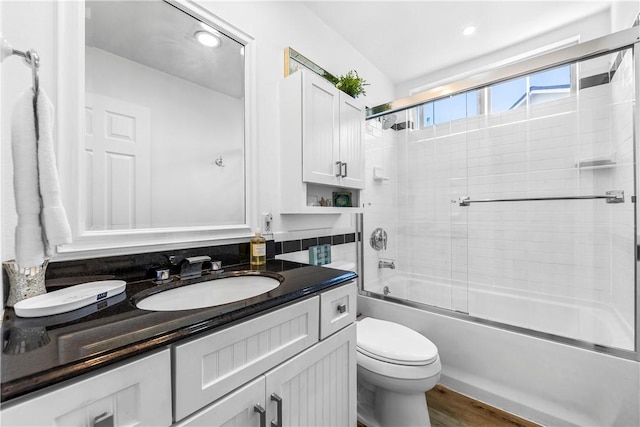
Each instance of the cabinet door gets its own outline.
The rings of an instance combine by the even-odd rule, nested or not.
[[[365,188],[364,171],[363,137],[365,114],[364,109],[360,103],[350,96],[344,93],[340,92],[340,160],[344,165],[343,176],[341,185],[348,188],[361,189]]]
[[[356,325],[352,324],[266,374],[266,383],[268,412],[267,423],[280,422],[279,426],[356,426]],[[273,393],[281,399],[281,403],[271,400]],[[278,405],[281,405],[282,420],[278,420]]]
[[[169,349],[159,352],[96,374],[88,374],[70,382],[20,398],[15,402],[11,401],[1,412],[2,425],[11,426],[95,426],[99,425],[122,426],[171,426],[171,365]]]
[[[176,427],[193,427],[200,426],[204,427],[219,426],[250,426],[261,427],[260,416],[260,411],[265,411],[265,380],[263,376],[261,377],[220,399],[196,414],[173,426]]]
[[[321,184],[334,185],[339,185],[340,181],[339,175],[340,167],[335,163],[340,160],[339,101],[339,91],[331,84],[322,78],[310,72],[304,74],[302,83],[303,135],[303,181]]]

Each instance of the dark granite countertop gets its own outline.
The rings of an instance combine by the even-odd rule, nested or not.
[[[54,384],[151,350],[160,348],[185,338],[235,322],[354,279],[356,274],[351,272],[278,260],[269,260],[263,271],[269,275],[278,275],[282,285],[267,293],[238,302],[209,308],[160,312],[137,309],[134,302],[147,295],[173,287],[209,280],[221,275],[208,275],[182,282],[176,279],[166,284],[157,284],[149,280],[128,282],[125,293],[68,313],[37,318],[19,318],[10,307],[6,309],[2,326],[3,339],[1,400],[5,401]],[[224,276],[251,269],[248,263],[225,268]]]

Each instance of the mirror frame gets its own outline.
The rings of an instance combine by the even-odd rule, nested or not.
[[[186,0],[162,0],[167,3],[227,34],[245,46],[245,117],[244,124],[245,140],[245,222],[240,224],[211,226],[89,231],[84,229],[81,195],[82,161],[84,135],[85,65],[85,35],[84,31],[85,1],[71,1],[57,2],[56,81],[57,92],[56,113],[58,119],[56,123],[57,159],[63,202],[67,212],[73,236],[73,243],[66,245],[58,246],[52,260],[62,260],[126,254],[141,252],[244,242],[253,235],[251,224],[258,224],[255,209],[257,192],[255,171],[257,166],[255,128],[256,112],[255,85],[255,56],[253,38],[232,25],[222,20],[206,9]]]

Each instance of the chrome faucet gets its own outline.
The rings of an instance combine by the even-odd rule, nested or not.
[[[205,256],[185,257],[181,263],[181,267],[180,274],[181,279],[186,279],[198,277],[202,276],[203,263],[211,261],[211,257],[204,255]]]
[[[380,269],[385,268],[395,269],[396,268],[395,264],[393,260],[380,259],[378,264],[378,268]]]

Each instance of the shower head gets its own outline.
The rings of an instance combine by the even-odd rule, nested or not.
[[[396,114],[392,114],[381,117],[380,120],[382,124],[382,129],[385,130],[391,128],[392,125],[396,122],[397,118]]]

